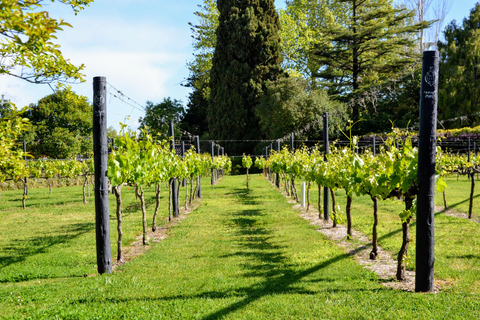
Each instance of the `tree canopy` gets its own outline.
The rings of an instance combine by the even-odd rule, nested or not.
[[[30,145],[29,149],[35,157],[46,156],[51,158],[64,159],[69,159],[81,154],[89,156],[93,149],[92,139],[93,107],[88,101],[87,97],[79,95],[72,91],[70,87],[61,87],[54,93],[43,98],[36,104],[31,104],[25,115],[30,120],[32,127],[30,132],[26,137],[29,142],[36,142]]]
[[[322,41],[315,44],[313,51],[319,68],[314,73],[329,90],[330,94],[343,98],[352,98],[393,73],[397,73],[418,59],[413,50],[415,46],[415,35],[420,29],[428,27],[430,22],[425,22],[414,24],[409,22],[414,13],[403,8],[394,8],[391,0],[339,0],[347,14],[348,18],[343,24],[341,20],[321,27]],[[359,106],[354,103],[352,116],[355,120],[359,118]]]
[[[258,139],[261,135],[255,109],[265,88],[266,80],[274,80],[283,75],[283,71],[280,64],[282,60],[278,32],[280,24],[273,0],[217,0],[219,13],[219,25],[216,32],[217,42],[214,55],[210,81],[211,92],[208,113],[209,132],[213,139]]]
[[[147,129],[148,133],[152,135],[156,135],[158,134],[166,136],[170,135],[169,134],[169,125],[170,121],[174,121],[175,123],[179,123],[183,117],[184,113],[184,108],[181,100],[174,99],[172,100],[169,96],[160,103],[155,104],[151,101],[147,101],[145,113],[145,117],[140,118],[140,129]]]
[[[444,35],[445,40],[438,43],[440,54],[439,97],[439,103],[438,110],[439,120],[449,120],[444,122],[445,128],[450,128],[468,126],[475,126],[480,124],[480,93],[478,89],[480,85],[480,3],[477,3],[470,13],[469,17],[465,18],[460,26],[454,20],[445,28]]]
[[[81,72],[84,65],[76,66],[63,56],[59,49],[59,45],[55,43],[56,33],[66,27],[72,27],[61,19],[53,19],[46,10],[42,10],[45,2],[54,2],[54,0],[49,1],[39,0],[1,0],[0,5],[0,75],[8,75],[20,78],[33,83],[48,83],[53,81],[78,80],[82,80],[83,76]],[[70,5],[76,13],[88,6],[93,0],[57,0],[57,2]]]

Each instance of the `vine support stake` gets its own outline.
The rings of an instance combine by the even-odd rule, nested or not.
[[[200,145],[200,143],[199,136],[195,136],[195,147],[197,151],[198,154],[201,154]],[[197,194],[198,198],[201,198],[201,180],[199,177],[198,182],[198,192]]]
[[[215,170],[213,166],[214,162],[214,142],[212,141],[210,142],[211,146],[211,153],[212,161],[211,178],[211,185],[213,186],[215,183]]]
[[[280,188],[280,177],[279,173],[276,173],[275,176],[275,184],[277,188]],[[280,140],[276,140],[276,151],[279,152],[280,152]]]
[[[425,51],[423,54],[423,60],[421,86],[418,159],[418,166],[417,181],[418,187],[417,210],[416,241],[416,265],[415,292],[433,292],[434,276],[434,200],[436,149],[436,142],[437,138],[436,133],[438,95],[439,51]]]
[[[27,167],[27,160],[26,151],[27,153],[26,146],[26,142],[27,141],[23,140],[23,149],[24,155],[25,167]],[[24,178],[25,188],[25,195],[28,196],[28,184],[27,186],[28,181],[28,177],[26,177]]]
[[[177,179],[173,177],[172,184],[172,210],[174,217],[178,218],[179,212],[178,194],[177,187]],[[169,126],[169,131],[171,138],[172,136],[171,146],[171,150],[173,150],[176,154],[175,144],[174,123],[174,121],[170,121]]]
[[[93,128],[94,162],[95,190],[95,205],[96,237],[97,269],[100,274],[112,272],[112,263],[110,239],[109,212],[109,206],[108,197],[109,193],[107,173],[108,165],[108,145],[106,132],[107,128],[106,103],[106,77],[94,77],[93,82],[93,89],[94,93],[93,104]]]
[[[328,161],[326,156],[329,152],[329,134],[328,113],[325,112],[323,115],[323,132],[324,154],[324,161]],[[325,187],[324,188],[324,220],[327,221],[329,220],[329,188]]]
[[[373,155],[375,158],[376,154],[376,138],[375,135],[372,139],[372,149]]]

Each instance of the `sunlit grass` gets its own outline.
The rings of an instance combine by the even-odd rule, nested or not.
[[[461,258],[470,262],[470,271],[466,271],[461,259],[447,268],[441,260],[451,261],[447,250],[438,252],[438,275],[464,284],[454,286],[447,292],[431,295],[406,293],[385,288],[376,275],[364,269],[300,217],[282,195],[258,175],[253,175],[247,191],[244,176],[225,177],[213,190],[205,178],[203,184],[201,206],[171,230],[167,239],[154,245],[146,254],[124,265],[114,274],[99,276],[84,276],[95,273],[95,260],[93,214],[93,198],[85,207],[81,202],[81,189],[54,189],[54,195],[60,204],[46,203],[52,200],[49,195],[43,195],[48,199],[33,206],[34,193],[30,197],[32,206],[25,210],[21,210],[21,199],[0,211],[0,228],[8,232],[0,234],[0,276],[0,318],[67,319],[279,319],[365,318],[369,319],[454,318],[479,318],[479,308],[476,272],[478,268],[469,257]],[[141,234],[141,214],[131,191],[125,190],[125,229],[130,241]],[[394,232],[401,203],[385,202],[382,206],[382,244],[396,246],[398,233],[387,236],[391,227]],[[368,199],[355,199],[354,228],[368,230],[367,222],[371,214]],[[110,208],[112,215],[112,245],[115,240],[112,196]],[[448,251],[458,249],[456,244],[448,241]],[[77,223],[87,224],[81,230],[72,228]],[[6,264],[7,256],[18,260]],[[459,269],[456,277],[452,276],[453,268]],[[78,200],[77,204],[69,203],[68,198]],[[152,212],[153,200],[149,207],[149,220]],[[28,276],[19,277],[21,269]],[[166,217],[165,201],[162,216]],[[343,200],[339,192],[340,207]],[[5,191],[2,196],[10,197]]]

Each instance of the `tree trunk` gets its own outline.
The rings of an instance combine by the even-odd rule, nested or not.
[[[295,201],[298,202],[299,202],[298,197],[297,188],[296,190],[295,182],[295,178],[292,174],[291,179],[291,184],[292,196],[293,196]]]
[[[470,196],[469,207],[468,218],[470,219],[472,218],[473,204],[474,195],[475,183],[475,173],[471,173],[470,175],[471,179],[471,189]]]
[[[189,179],[184,179],[185,183],[185,188],[186,192],[185,199],[185,205],[184,203],[185,210],[188,210],[188,197],[189,199],[188,194],[189,189],[188,182],[189,184]]]
[[[146,245],[147,239],[146,232],[147,234],[147,230],[146,211],[144,195],[143,187],[141,187],[141,186],[136,188],[136,194],[139,199],[140,199],[142,211],[142,215],[143,233],[143,245]]]
[[[320,184],[316,184],[318,185],[318,205],[319,219],[322,219],[323,217],[322,215],[321,198],[322,200],[321,193],[322,195],[321,190],[321,186]]]
[[[122,219],[122,213],[121,215],[122,206],[121,189],[122,185],[118,185],[113,187],[114,193],[116,198],[117,208],[116,206],[117,228],[118,237],[117,244],[117,261],[120,262],[124,262],[123,257],[123,253],[122,244],[123,240]]]
[[[191,176],[190,181],[190,189],[189,204],[191,205],[193,200],[194,194],[193,186],[194,184],[193,185],[194,178],[195,177]],[[196,192],[196,189],[195,190]]]
[[[246,186],[248,190],[249,187],[249,170],[248,167],[246,173],[247,173]]]
[[[353,200],[351,196],[347,195],[346,213],[347,219],[347,239],[351,239],[353,238],[352,233],[352,225],[351,212],[351,208],[352,200]]]
[[[446,197],[446,192],[444,189],[443,194],[444,208],[447,209],[448,209]]]
[[[51,182],[50,178],[47,178],[47,180],[49,188],[49,194],[52,194],[51,183]]]
[[[337,223],[338,221],[336,213],[336,198],[334,190],[331,188],[330,187],[330,192],[332,200],[332,209],[333,223],[332,227],[335,228],[337,227]]]
[[[310,204],[310,193],[311,183],[312,182],[308,181],[307,186],[307,203],[306,212],[310,211],[309,210]]]
[[[397,263],[397,268],[396,279],[399,281],[406,281],[406,277],[405,258],[407,257],[410,240],[410,222],[412,217],[411,216],[406,219],[406,222],[402,223],[402,245],[397,257],[398,262]],[[405,210],[411,210],[413,203],[413,197],[406,195],[405,198]]]
[[[23,194],[22,203],[23,209],[26,209],[26,201],[28,190],[28,186],[26,182],[22,179],[22,181],[24,185],[23,192],[24,190]]]
[[[372,250],[370,254],[370,259],[375,260],[378,254],[378,237],[377,233],[378,219],[378,199],[375,195],[375,197],[371,197],[371,198],[373,202],[373,209],[374,220],[372,232]]]
[[[153,217],[152,226],[152,231],[155,232],[157,227],[156,224],[160,203],[161,182],[157,184],[155,186],[156,204],[154,213]]]
[[[169,215],[169,221],[172,221],[172,190],[173,178],[170,178],[168,183],[169,193],[169,203],[168,207]]]
[[[87,203],[86,198],[86,189],[88,182],[88,176],[85,176],[85,179],[83,185],[83,203],[85,204]]]

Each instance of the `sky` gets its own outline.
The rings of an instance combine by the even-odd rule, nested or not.
[[[57,36],[63,55],[76,65],[84,64],[85,83],[71,84],[72,90],[92,101],[93,91],[93,76],[105,76],[108,84],[107,109],[107,125],[119,129],[121,122],[135,130],[138,126],[138,118],[144,116],[143,106],[149,101],[159,103],[168,97],[179,100],[186,106],[191,89],[182,86],[189,74],[185,64],[193,59],[191,31],[188,22],[196,23],[195,12],[203,0],[97,0],[76,16],[68,6],[56,3],[45,5],[44,9],[48,10],[52,17],[61,18],[71,24],[73,28],[65,27]],[[11,100],[19,108],[36,102],[43,97],[54,92],[48,85],[36,85],[8,76],[0,76],[0,94]],[[455,18],[459,24],[468,14],[478,0],[450,0],[453,4],[445,20],[446,24]],[[285,0],[275,0],[275,6],[285,7]],[[123,94],[123,101],[113,96],[120,96],[117,90]]]

